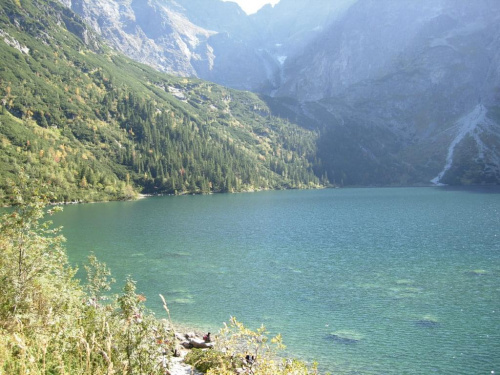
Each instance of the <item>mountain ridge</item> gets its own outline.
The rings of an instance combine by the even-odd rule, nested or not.
[[[172,1],[150,0],[143,2],[128,0],[60,0],[66,6],[78,11],[94,32],[90,31],[68,8],[59,15],[59,22],[75,34],[89,50],[98,51],[103,43],[97,34],[134,59],[181,77],[197,75],[224,86],[256,91],[266,101],[255,105],[270,118],[295,124],[315,133],[315,155],[308,154],[309,160],[322,160],[314,169],[318,176],[342,186],[386,186],[444,184],[500,184],[500,119],[499,115],[500,55],[499,4],[489,0],[473,2],[442,0],[393,4],[389,1],[345,0],[332,3],[319,0],[306,5],[296,0],[281,0],[275,7],[267,7],[248,17],[236,4],[213,0],[207,1],[181,0]],[[178,82],[159,86],[179,101],[207,114],[213,112],[211,106],[227,112],[234,101],[223,106],[205,103],[207,95],[188,88],[205,86]],[[486,114],[473,126],[465,126],[462,120],[472,115],[478,108]],[[156,63],[151,63],[150,56],[160,58]]]

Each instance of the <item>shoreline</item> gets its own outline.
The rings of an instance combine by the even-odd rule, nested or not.
[[[362,185],[340,186],[335,185],[325,186],[319,186],[308,188],[294,188],[272,189],[259,189],[230,192],[211,192],[207,193],[193,192],[184,192],[176,194],[165,194],[161,193],[157,194],[148,194],[138,193],[135,199],[115,199],[92,201],[88,201],[78,200],[66,202],[49,202],[48,205],[53,206],[61,206],[83,204],[91,204],[117,202],[132,202],[154,197],[173,196],[191,196],[206,195],[229,194],[255,193],[271,191],[286,191],[299,190],[304,191],[315,190],[338,189],[381,189],[388,188],[392,189],[405,188],[440,188],[450,190],[458,190],[481,189],[485,190],[492,189],[496,189],[500,188],[500,185],[492,184],[458,185],[450,185],[442,184],[438,185],[434,184],[416,184],[412,185]],[[2,208],[9,208],[17,206],[3,203],[0,206]]]
[[[192,348],[199,347],[205,350],[209,350],[213,347],[213,343],[202,345],[206,342],[202,339],[205,333],[200,330],[201,329],[189,327],[183,324],[177,324],[172,321],[170,322],[175,338],[174,352],[168,360],[168,370],[167,374],[172,375],[202,375],[202,373],[192,366],[185,362],[185,358]]]

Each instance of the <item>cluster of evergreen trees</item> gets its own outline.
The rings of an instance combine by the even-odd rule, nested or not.
[[[130,60],[109,49],[87,30],[83,22],[57,2],[44,0],[4,0],[0,13],[0,28],[5,41],[0,43],[0,158],[4,164],[0,170],[0,182],[15,176],[19,167],[28,165],[29,173],[51,184],[58,201],[118,199],[131,197],[137,189],[145,193],[199,193],[240,191],[260,189],[319,187],[320,163],[315,159],[317,134],[270,115],[268,106],[254,94],[232,90],[198,80],[169,77]]]

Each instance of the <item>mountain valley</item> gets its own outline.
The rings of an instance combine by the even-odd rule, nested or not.
[[[316,133],[272,115],[267,105],[256,94],[229,89],[209,82],[167,75],[134,61],[111,49],[72,11],[55,1],[38,0],[34,1],[3,1],[0,17],[0,28],[3,40],[0,44],[2,61],[0,80],[2,103],[0,115],[2,200],[9,200],[9,180],[15,180],[21,169],[47,185],[55,201],[91,201],[131,198],[139,191],[145,194],[172,194],[246,191],[268,189],[319,187],[320,164],[316,156]]]
[[[138,8],[136,2],[101,0],[66,0],[65,2],[92,24],[98,20],[109,25],[96,28],[113,46],[158,69],[182,76],[194,76],[234,88],[254,91],[262,95],[278,109],[275,114],[320,132],[318,154],[331,181],[339,185],[423,185],[431,183],[462,184],[496,184],[500,181],[499,156],[499,98],[500,4],[493,0],[483,0],[475,2],[448,0],[431,1],[349,0],[303,2],[296,0],[282,0],[273,7],[269,5],[249,17],[235,4],[230,2],[181,0],[174,1],[150,0]],[[135,22],[133,28],[126,28],[116,12],[96,11],[103,4],[113,4],[117,11],[119,6]],[[472,115],[479,107],[486,111],[483,119],[463,132],[462,120]],[[140,38],[140,48],[130,53],[127,38]],[[162,58],[149,57],[148,43],[155,43],[154,53]],[[145,11],[156,21],[142,25]],[[127,37],[115,38],[105,37],[111,31]],[[164,58],[174,59],[175,63],[162,63]]]
[[[135,189],[147,194],[166,193],[237,191],[274,188],[315,187],[328,184],[336,186],[395,186],[499,184],[500,180],[500,5],[497,1],[433,0],[396,2],[367,0],[312,1],[285,0],[247,16],[235,3],[212,0],[89,0],[31,1],[3,0],[0,30],[3,39],[1,80],[2,98],[2,181],[14,176],[19,165],[29,165],[41,179],[56,184],[60,200],[76,200],[84,191],[85,200],[114,199],[131,195]],[[8,195],[4,182],[2,200]]]

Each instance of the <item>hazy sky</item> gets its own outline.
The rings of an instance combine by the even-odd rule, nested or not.
[[[242,9],[248,14],[251,14],[257,12],[260,8],[266,4],[273,4],[273,5],[279,2],[279,0],[222,0],[225,1],[231,1],[239,4]]]

